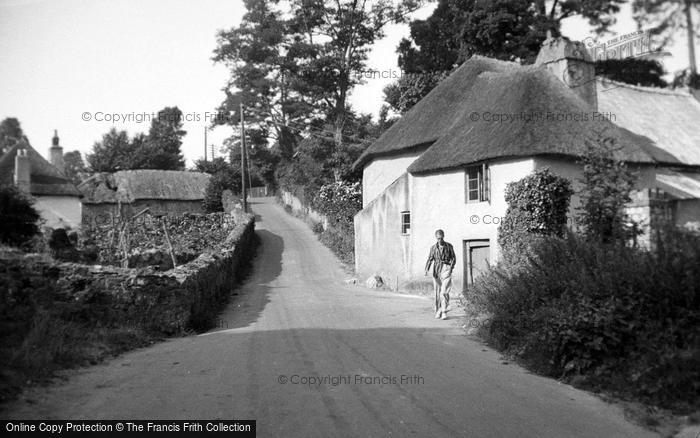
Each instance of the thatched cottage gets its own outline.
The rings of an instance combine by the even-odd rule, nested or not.
[[[363,170],[363,209],[355,216],[355,256],[357,273],[364,276],[378,274],[391,284],[408,282],[422,276],[429,249],[434,242],[434,229],[442,228],[457,252],[457,266],[454,273],[455,287],[467,286],[487,264],[497,262],[500,252],[497,244],[498,226],[506,211],[504,192],[507,183],[521,179],[537,169],[546,167],[576,183],[582,170],[578,161],[589,142],[597,142],[602,138],[614,140],[622,157],[639,172],[638,189],[630,211],[634,219],[652,225],[658,214],[666,215],[681,226],[700,220],[700,103],[688,92],[649,88],[596,80],[594,67],[582,44],[562,38],[545,40],[535,65],[527,66],[476,56],[468,60],[418,103],[368,148],[354,165]],[[575,196],[572,200],[572,216],[579,201]]]
[[[49,151],[51,162],[47,161],[30,145],[26,139],[20,139],[12,147],[0,152],[0,184],[13,184],[33,198],[35,208],[43,220],[43,225],[50,228],[75,228],[81,224],[81,194],[74,184],[63,174],[63,151],[55,132]]]
[[[151,170],[127,170],[111,173],[97,173],[77,186],[83,194],[83,221],[104,220],[119,214],[130,216],[136,214],[148,207],[151,213],[173,215],[185,213],[204,213],[202,203],[210,175],[205,173],[181,171]]]

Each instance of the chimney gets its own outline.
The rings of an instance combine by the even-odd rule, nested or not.
[[[57,130],[54,130],[54,135],[52,141],[52,145],[50,149],[50,160],[51,164],[55,167],[62,173],[64,173],[65,166],[64,165],[63,152],[63,148],[59,144],[59,138],[57,134]]]
[[[543,43],[534,65],[543,66],[583,99],[592,111],[597,111],[597,94],[595,72],[595,67],[588,52],[582,42],[572,41],[565,37],[552,37],[548,31],[548,37]]]
[[[15,158],[14,183],[20,191],[29,194],[30,192],[30,180],[31,168],[27,149],[22,148],[18,148]]]

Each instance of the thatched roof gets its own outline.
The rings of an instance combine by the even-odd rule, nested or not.
[[[205,173],[181,171],[149,170],[129,170],[112,173],[97,173],[82,183],[78,187],[85,197],[83,201],[87,203],[129,203],[139,200],[174,200],[185,201],[202,200],[210,175]]]
[[[483,72],[507,71],[517,68],[517,64],[479,56],[474,56],[446,78],[425,97],[415,105],[400,119],[396,122],[365,151],[355,163],[355,167],[361,166],[373,157],[392,153],[398,151],[403,151],[422,146],[426,146],[443,136],[450,127],[461,121],[459,114],[463,113],[468,101],[474,81]]]
[[[566,85],[544,68],[537,66],[528,66],[505,72],[484,72],[475,79],[466,102],[455,115],[460,122],[455,123],[425,152],[407,169],[413,173],[418,173],[458,167],[488,159],[544,155],[556,155],[580,157],[587,150],[587,144],[610,139],[620,148],[619,155],[629,162],[654,163],[654,159],[644,150],[654,148],[649,139],[619,128],[602,116],[596,116],[582,99],[570,90]],[[501,122],[490,121],[497,114],[515,115],[515,119]]]
[[[627,84],[608,81],[605,85],[598,87],[598,104],[601,111],[609,111],[617,114],[616,124],[652,140],[668,157],[658,161],[667,162],[675,162],[686,165],[700,166],[700,103],[688,91],[672,90],[635,86]]]
[[[27,141],[23,139],[18,142],[8,150],[0,156],[0,183],[5,184],[14,184],[15,157],[19,149],[26,149],[30,164],[30,194],[36,196],[81,196],[81,194],[74,184],[67,178],[54,166],[41,156]]]
[[[375,157],[402,153],[422,147],[427,150],[407,169],[413,173],[438,171],[490,159],[541,155],[580,156],[588,142],[599,140],[600,136],[613,140],[621,149],[619,157],[629,162],[700,166],[700,131],[697,127],[700,119],[700,104],[689,94],[625,85],[611,89],[598,85],[599,113],[609,113],[610,119],[602,117],[594,118],[589,106],[572,90],[543,66],[526,66],[474,56],[443,81],[370,146],[354,164],[357,169]],[[500,123],[483,120],[486,113],[520,115],[520,119]],[[547,114],[563,115],[563,121],[547,119]],[[477,114],[479,120],[471,119],[472,113]],[[580,120],[585,113],[589,120]]]

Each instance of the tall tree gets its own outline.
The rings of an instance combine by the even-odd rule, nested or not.
[[[389,0],[338,0],[334,2],[321,0],[293,0],[292,4],[295,9],[294,16],[291,21],[295,34],[294,43],[289,49],[303,60],[298,75],[326,115],[326,121],[332,124],[335,134],[334,139],[336,146],[342,143],[349,112],[348,97],[350,90],[359,83],[359,79],[355,73],[363,71],[366,66],[367,55],[374,42],[383,37],[386,24],[404,22],[408,13],[416,10],[422,3],[415,0],[401,0],[397,5]]]
[[[193,171],[207,173],[212,175],[227,169],[230,165],[227,163],[225,159],[221,157],[217,157],[211,160],[206,161],[202,159],[195,161]]]
[[[87,168],[79,151],[75,150],[64,154],[64,173],[76,185],[81,183],[83,178],[87,172]]]
[[[660,50],[665,47],[673,41],[673,37],[680,30],[684,30],[686,34],[689,57],[689,66],[691,77],[697,77],[697,69],[695,53],[695,46],[700,30],[699,20],[693,21],[693,12],[697,15],[700,11],[700,1],[696,0],[633,0],[632,4],[634,16],[640,27],[651,28],[652,37]]]
[[[667,83],[663,78],[665,71],[663,65],[657,61],[652,59],[634,58],[628,58],[624,59],[609,59],[597,61],[595,64],[596,75],[610,79],[615,81],[651,87],[666,87]]]
[[[386,86],[383,91],[385,100],[389,107],[395,112],[400,114],[404,114],[424,97],[442,80],[448,76],[449,71],[434,71],[436,72],[413,73],[405,74],[398,80]]]
[[[458,63],[460,44],[456,37],[459,32],[459,22],[454,15],[453,0],[439,0],[437,5],[431,16],[423,20],[415,20],[410,23],[410,39],[402,38],[397,49],[398,57],[398,65],[405,74],[441,71],[449,71]]]
[[[626,0],[556,0],[547,2],[541,0],[440,0],[432,15],[424,20],[414,20],[410,25],[411,40],[403,39],[398,48],[400,66],[408,73],[414,73],[450,70],[457,64],[476,54],[507,60],[518,60],[524,63],[533,63],[548,29],[554,36],[559,34],[562,20],[572,16],[587,18],[597,33],[605,32],[614,21],[614,16]]]
[[[615,23],[615,16],[620,10],[620,6],[628,1],[626,0],[536,0],[530,3],[543,15],[547,15],[553,25],[552,32],[560,29],[562,20],[574,16],[578,16],[587,19],[590,25],[593,26],[595,32],[601,34],[608,31],[609,27]]]
[[[118,131],[113,127],[109,132],[103,135],[102,139],[94,144],[92,149],[92,153],[86,155],[86,160],[92,172],[114,172],[120,170],[131,169],[134,153],[134,149],[126,131]]]
[[[264,184],[274,188],[276,185],[274,174],[276,168],[281,159],[276,150],[257,144],[253,144],[248,150],[247,161],[250,168],[250,173],[254,179],[258,180],[260,184]]]
[[[90,168],[94,172],[112,172],[120,170],[145,169],[176,170],[184,170],[184,161],[181,151],[182,138],[186,133],[182,128],[182,112],[176,107],[164,107],[152,121],[148,135],[142,133],[136,134],[131,140],[125,131],[118,131],[114,128],[104,135],[101,141],[95,143],[91,154],[86,155],[86,159]]]
[[[205,211],[212,212],[223,211],[222,195],[225,190],[230,190],[232,193],[240,196],[241,192],[241,180],[240,167],[230,165],[225,168],[212,175],[205,189],[203,204]]]
[[[435,75],[443,75],[475,54],[528,64],[534,62],[548,31],[555,35],[559,35],[562,20],[572,16],[580,16],[588,19],[598,33],[605,32],[614,21],[614,15],[625,0],[534,0],[440,0],[432,15],[424,20],[414,20],[410,25],[411,39],[403,39],[397,48],[399,65],[406,73],[426,76],[413,77],[405,75],[385,90],[387,101],[394,110],[403,113],[424,96],[436,85]]]
[[[138,163],[133,164],[135,168],[170,170],[184,170],[185,164],[181,151],[182,137],[187,133],[182,129],[183,117],[181,110],[176,106],[174,107],[166,107],[157,113],[157,118],[153,119],[147,137],[137,135],[134,139],[134,147],[138,155]]]
[[[340,146],[336,144],[332,125],[328,125],[326,130],[316,132],[302,140],[292,160],[277,171],[277,178],[280,186],[293,192],[297,188],[303,188],[306,194],[313,196],[322,185],[341,180],[355,182],[361,180],[361,173],[353,170],[352,165],[373,140],[380,135],[381,129],[385,129],[386,125],[379,125],[372,122],[371,116],[365,115],[359,116],[350,111],[346,128],[348,138],[354,141],[344,141]]]
[[[478,0],[473,2],[456,2],[470,4],[465,8],[453,8],[454,12],[459,12],[460,23],[456,37],[460,44],[459,61],[467,59],[475,54],[522,63],[533,63],[549,29],[555,35],[559,33],[559,23],[552,15],[545,15],[533,8],[531,2],[523,0]]]
[[[288,160],[293,152],[287,143],[295,143],[299,132],[305,135],[308,127],[318,129],[326,123],[332,124],[337,145],[343,141],[349,109],[348,93],[360,81],[357,72],[364,70],[368,52],[374,42],[383,36],[383,30],[388,23],[402,21],[408,12],[416,9],[419,3],[413,0],[402,0],[397,6],[388,0],[351,0],[330,2],[321,0],[294,0],[290,2],[291,12],[282,9],[278,1],[245,0],[247,12],[239,27],[220,33],[214,59],[225,63],[231,67],[232,73],[227,99],[221,108],[234,111],[240,102],[250,107],[250,114],[245,113],[253,129],[264,130],[261,120],[274,131],[273,139],[279,143],[283,159]]]
[[[427,94],[458,65],[475,54],[511,61],[530,63],[534,61],[547,30],[553,30],[558,34],[559,24],[530,1],[520,0],[440,0],[433,14],[425,20],[415,20],[410,25],[411,40],[403,39],[397,49],[399,66],[408,74],[386,87],[384,91],[387,103],[397,112],[404,113]]]
[[[233,114],[235,117],[225,117],[214,120],[216,124],[238,125],[240,118],[239,107],[242,103],[247,109],[245,116],[248,136],[257,144],[277,143],[284,156],[291,157],[297,138],[288,126],[303,123],[305,119],[314,116],[313,104],[301,88],[295,86],[297,67],[296,55],[288,49],[292,43],[292,33],[278,1],[256,0],[244,0],[246,11],[239,27],[219,32],[213,60],[227,65],[231,72],[231,77],[225,89],[226,96],[218,110],[223,114]]]

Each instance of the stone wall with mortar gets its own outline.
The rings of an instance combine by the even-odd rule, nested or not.
[[[129,327],[142,329],[153,334],[166,336],[180,334],[188,330],[207,329],[225,303],[232,289],[241,278],[255,252],[254,219],[249,214],[230,234],[220,247],[202,254],[191,262],[163,272],[147,269],[132,269],[98,265],[94,266],[70,263],[58,263],[44,256],[33,254],[23,254],[9,250],[0,251],[0,302],[3,308],[0,316],[3,326],[15,321],[11,335],[21,337],[22,332],[29,329],[33,315],[39,307],[52,308],[60,313],[60,317],[83,323],[87,327]]]
[[[316,211],[304,203],[301,199],[289,192],[282,190],[280,192],[280,198],[283,204],[289,207],[295,215],[309,218],[312,222],[324,224],[323,225],[325,229],[328,225],[328,220],[326,216]]]

